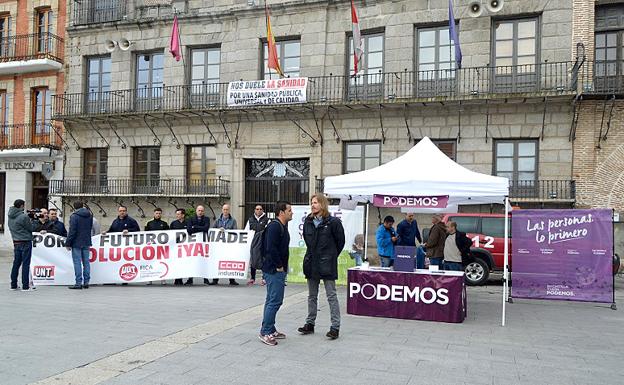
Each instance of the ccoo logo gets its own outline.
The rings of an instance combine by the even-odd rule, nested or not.
[[[136,266],[130,263],[126,263],[128,264],[125,264],[120,267],[119,274],[122,279],[126,281],[131,281],[135,278],[136,278],[138,274],[138,270]]]
[[[228,270],[241,271],[245,271],[245,262],[237,261],[220,261],[219,264],[219,270]]]

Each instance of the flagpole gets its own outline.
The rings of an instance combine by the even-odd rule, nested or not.
[[[269,23],[268,18],[268,9],[267,0],[265,0],[265,20],[267,35],[267,51],[266,49],[267,55],[267,67],[269,74],[269,79],[272,80],[272,76],[271,69],[269,66],[269,44],[268,27]],[[263,52],[264,54],[264,49]]]

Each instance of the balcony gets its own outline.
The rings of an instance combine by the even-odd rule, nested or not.
[[[121,179],[111,178],[105,179],[89,178],[85,179],[74,179],[54,180],[50,181],[50,194],[58,196],[95,196],[110,197],[129,196],[170,197],[229,197],[229,181],[224,179],[216,178],[201,180],[173,179],[154,179],[150,180],[138,179]]]
[[[122,0],[82,0],[73,2],[74,7],[73,12],[72,24],[75,26],[89,25],[93,24],[120,21],[127,17],[127,5],[128,1]]]
[[[452,70],[424,71],[409,71],[361,75],[357,77],[341,76],[310,77],[307,92],[307,105],[354,105],[429,102],[439,102],[478,99],[497,99],[573,95],[577,94],[578,74],[572,61],[534,65],[465,68]],[[101,92],[63,94],[55,96],[55,117],[59,119],[77,117],[99,115],[137,114],[153,112],[171,112],[234,109],[250,107],[227,107],[227,82],[201,85],[180,85]],[[262,107],[252,106],[253,109]]]
[[[556,203],[573,203],[576,199],[576,188],[574,180],[558,180],[518,181],[510,180],[509,194],[511,202],[538,202],[545,203],[549,202]]]
[[[61,69],[63,62],[64,42],[62,38],[50,33],[44,33],[40,34],[36,34],[9,36],[0,40],[0,75],[6,75],[19,74]]]
[[[60,149],[62,142],[61,138],[53,126],[47,123],[45,124],[20,124],[0,125],[0,150],[35,148],[43,148]]]
[[[624,96],[624,60],[614,61],[599,61],[587,64],[583,69],[583,87],[582,91],[584,95],[608,96],[615,95]]]

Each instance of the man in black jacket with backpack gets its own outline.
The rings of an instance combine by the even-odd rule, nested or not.
[[[314,329],[318,306],[318,294],[320,281],[323,280],[330,309],[331,325],[330,329],[326,336],[331,339],[339,338],[340,318],[340,311],[335,282],[338,278],[338,255],[342,252],[345,242],[344,230],[341,221],[337,218],[331,216],[329,212],[329,202],[323,194],[315,194],[311,200],[311,214],[306,218],[303,228],[303,235],[307,248],[303,264],[303,271],[308,283],[309,294],[308,299],[308,315],[304,326],[297,329],[302,335],[314,333]]]

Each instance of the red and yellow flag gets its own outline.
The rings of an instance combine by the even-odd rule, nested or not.
[[[267,31],[267,42],[268,58],[268,62],[267,66],[269,69],[273,69],[281,76],[279,77],[284,77],[284,75],[280,65],[274,38],[271,27],[269,10],[268,6],[265,0],[265,8]]]

